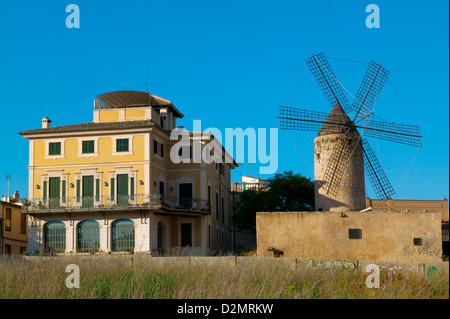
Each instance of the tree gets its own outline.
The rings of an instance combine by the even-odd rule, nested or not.
[[[301,176],[301,174],[295,174],[291,171],[285,172],[283,174],[279,173],[274,175],[274,177],[268,180],[269,184],[268,188],[259,190],[251,189],[243,191],[236,208],[237,213],[233,216],[235,223],[239,226],[243,226],[255,228],[256,224],[256,212],[273,211],[273,212],[284,211],[314,211],[314,183],[308,178]]]

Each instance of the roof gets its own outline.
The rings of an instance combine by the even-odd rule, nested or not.
[[[112,130],[122,129],[139,128],[149,128],[155,126],[155,124],[147,119],[142,121],[133,121],[115,122],[97,123],[93,122],[71,125],[37,129],[22,131],[19,132],[20,135],[49,134],[55,133],[72,132],[95,131]]]
[[[151,106],[156,109],[166,107],[176,115],[177,117],[182,118],[184,115],[173,105],[171,101],[154,95],[152,95],[147,92],[135,91],[131,91],[125,90],[123,91],[117,91],[98,95],[96,98],[105,104],[107,108],[115,108],[138,107],[142,107]]]
[[[334,134],[345,133],[349,129],[348,125],[352,122],[339,103],[336,103],[332,109],[321,129],[318,135]]]

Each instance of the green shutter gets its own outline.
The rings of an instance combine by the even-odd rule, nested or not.
[[[115,190],[114,186],[115,188],[115,179],[113,178],[111,178],[110,183],[110,191],[111,201],[114,201]]]
[[[118,174],[117,177],[117,200],[119,204],[124,204],[128,203],[128,195],[129,197],[128,190],[128,174]]]
[[[130,199],[133,200],[134,200],[134,177],[131,177],[130,180]]]
[[[76,202],[80,202],[80,198],[81,186],[81,180],[78,179],[76,182],[76,189],[77,187],[76,194]]]
[[[83,188],[82,192],[83,200],[82,200],[84,205],[88,207],[92,207],[94,198],[94,176],[83,176]]]
[[[116,142],[116,152],[128,152],[129,150],[129,140],[127,139],[117,139]]]
[[[50,142],[49,145],[49,155],[60,155],[61,153],[61,143],[59,142]]]
[[[88,140],[90,141],[82,141],[82,153],[85,154],[94,153],[94,141],[92,140]]]
[[[100,179],[96,179],[96,186],[95,184],[96,191],[96,195],[95,195],[97,203],[99,200],[100,202]]]
[[[44,181],[43,184],[43,202],[46,203],[47,201],[47,181]]]
[[[51,207],[57,207],[59,206],[60,196],[60,178],[58,177],[50,177],[49,180],[49,197],[50,203],[49,203]]]
[[[66,201],[66,182],[64,179],[62,182],[62,202],[65,203]]]

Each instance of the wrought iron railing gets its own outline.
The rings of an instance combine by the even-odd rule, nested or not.
[[[187,198],[167,197],[157,194],[132,194],[130,195],[98,196],[92,196],[86,197],[80,196],[56,198],[31,198],[22,200],[23,205],[22,210],[26,212],[31,212],[65,210],[90,210],[134,208],[162,209],[178,211],[194,211],[208,213],[210,212],[209,206],[209,202],[205,200],[194,198]]]
[[[233,182],[231,186],[231,190],[234,191],[242,191],[252,189],[258,190],[261,189],[265,189],[269,187],[269,183],[264,182],[256,183],[241,183]]]

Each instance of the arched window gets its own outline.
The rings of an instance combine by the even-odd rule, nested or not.
[[[157,248],[159,251],[163,251],[165,247],[165,228],[163,223],[162,222],[158,222],[157,233]]]
[[[100,244],[99,227],[99,223],[95,221],[91,220],[81,222],[78,226],[78,251],[83,252],[94,252],[99,250]]]
[[[112,251],[125,251],[129,250],[133,251],[135,243],[135,232],[134,225],[133,221],[126,219],[115,221],[112,225]]]
[[[58,221],[53,221],[55,222],[50,222],[45,225],[44,230],[44,248],[45,252],[64,253],[66,248],[66,232],[65,223]]]

